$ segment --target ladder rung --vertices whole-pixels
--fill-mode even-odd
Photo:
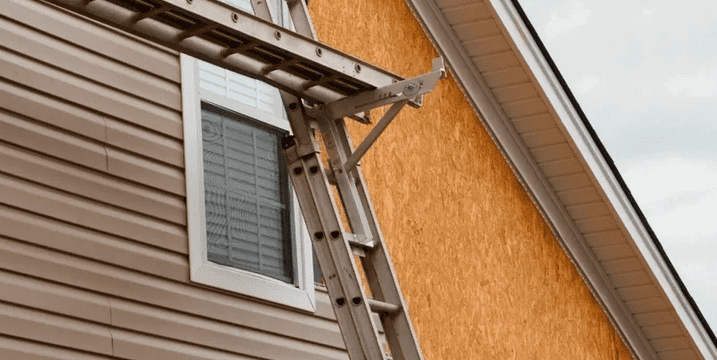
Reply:
[[[312,81],[308,81],[301,87],[305,90],[312,88],[310,87],[319,86],[325,84],[331,81],[335,80],[336,76],[335,75],[331,75],[329,76],[325,76],[319,79],[319,80]]]
[[[190,55],[224,68],[258,79],[304,99],[319,104],[328,103],[342,98],[383,87],[403,78],[309,38],[216,1],[157,0],[44,0],[77,12],[170,48]],[[262,72],[266,67],[294,58],[298,62],[292,66],[268,73]],[[217,27],[210,31],[203,27],[211,24]],[[300,7],[295,6],[297,14]]]
[[[168,11],[171,10],[169,6],[165,4],[163,4],[151,10],[144,12],[140,12],[136,14],[131,17],[130,22],[135,23],[136,23],[144,19],[153,17]]]
[[[259,45],[258,43],[253,41],[249,41],[249,42],[243,44],[237,47],[232,48],[228,48],[222,51],[221,56],[223,58],[225,58],[231,55],[244,52],[245,51],[250,50],[254,48]]]
[[[360,237],[352,233],[344,232],[344,239],[346,239],[350,246],[353,254],[361,257],[365,257],[367,252],[372,250],[376,243],[375,241],[371,240],[367,240],[365,236]]]
[[[265,74],[281,69],[285,69],[294,65],[298,63],[300,59],[292,58],[294,59],[290,59],[282,61],[278,63],[265,66],[261,71]]]
[[[393,304],[372,299],[368,298],[367,301],[369,306],[371,310],[378,313],[391,314],[396,313],[400,311],[400,306]]]
[[[177,41],[181,41],[188,38],[201,35],[216,29],[219,28],[219,24],[204,24],[193,29],[188,30],[181,33],[177,36]]]

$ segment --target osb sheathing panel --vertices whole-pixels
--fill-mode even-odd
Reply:
[[[362,161],[362,166],[395,266],[424,354],[430,359],[630,359],[629,353],[570,261],[454,82],[449,77],[425,98],[425,106],[419,110],[405,109]],[[310,10],[321,41],[407,77],[428,71],[436,53],[403,0],[310,0]],[[352,124],[350,129],[356,142],[367,133],[368,128]]]

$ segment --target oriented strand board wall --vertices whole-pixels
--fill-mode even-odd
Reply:
[[[395,264],[426,358],[432,359],[630,359],[629,353],[570,261],[453,81],[445,79],[427,99],[421,110],[406,109],[363,160],[363,167]],[[402,0],[310,0],[310,7],[319,37],[324,42],[405,76],[412,76],[427,71],[436,53]],[[356,141],[368,131],[357,125],[351,128]]]

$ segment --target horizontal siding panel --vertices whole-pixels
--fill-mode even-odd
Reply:
[[[109,118],[107,121],[107,126],[106,143],[128,151],[143,155],[152,159],[172,165],[179,168],[184,168],[184,164],[183,141],[148,131],[145,129],[134,125]]]
[[[592,249],[598,260],[602,261],[606,261],[620,259],[630,258],[636,256],[632,250],[628,245],[622,244],[618,244],[616,245],[612,245],[596,247]]]
[[[661,311],[663,312],[658,312],[642,314],[635,314],[634,317],[638,323],[642,327],[649,327],[659,325],[671,324],[676,322],[675,318],[672,312],[666,311]]]
[[[158,338],[154,336],[116,329],[112,331],[113,337],[113,344],[116,356],[125,359],[135,360],[158,359],[187,360],[249,360],[257,358],[245,356],[239,354],[220,351],[194,345]]]
[[[513,51],[507,51],[499,53],[479,56],[471,58],[474,64],[480,73],[488,73],[520,67],[520,62],[515,55]]]
[[[535,115],[544,113],[548,110],[542,99],[538,97],[522,100],[501,104],[507,116],[512,117],[519,117]]]
[[[524,142],[529,148],[560,144],[565,142],[565,138],[562,132],[558,129],[554,127],[548,129],[525,133],[521,134]]]
[[[150,186],[182,196],[186,195],[186,185],[183,170],[168,166],[121,151],[116,150],[111,148],[107,148],[108,164],[108,172],[116,176]]]
[[[592,247],[598,247],[610,245],[614,245],[621,244],[627,246],[625,243],[626,240],[621,231],[617,230],[610,230],[612,231],[597,232],[583,235],[587,243]]]
[[[336,359],[345,356],[344,351],[316,345],[312,346],[302,341],[254,330],[241,326],[232,325],[198,317],[118,299],[111,299],[113,326],[133,330],[175,340],[195,343],[220,350],[244,354],[256,357],[287,360],[300,358],[315,359]]]
[[[535,131],[544,130],[555,127],[555,122],[552,116],[548,113],[541,114],[532,116],[516,118],[510,120],[518,133],[534,132]],[[494,94],[501,97],[500,92],[506,89],[511,89],[515,86],[494,89]],[[514,85],[520,87],[526,86],[524,84]],[[508,99],[510,94],[503,95]],[[560,149],[556,149],[558,152]],[[531,89],[532,85],[530,85]]]
[[[499,103],[512,102],[536,97],[539,95],[531,83],[523,83],[505,87],[492,89],[495,96]],[[528,121],[529,124],[535,126],[535,123],[540,123],[554,125],[555,121],[547,114],[542,114],[538,116],[531,117],[531,121]],[[516,130],[520,133],[525,131],[516,126]],[[524,121],[516,121],[522,125]],[[516,122],[514,119],[513,123],[515,126]]]
[[[642,271],[637,271],[625,273],[613,274],[609,275],[610,278],[614,286],[618,288],[623,287],[629,287],[641,285],[648,285],[652,283],[652,279],[650,277],[646,272],[641,270]]]
[[[35,341],[59,345],[64,347],[108,355],[112,355],[112,341],[108,327],[103,325],[95,324],[73,319],[67,317],[50,314],[0,302],[0,333],[11,336],[28,339]]]
[[[138,41],[132,36],[120,31],[112,29],[87,19],[59,9],[44,2],[33,0],[3,0],[3,7],[0,7],[0,14],[19,22],[29,24],[36,29],[51,35],[61,34],[62,39],[104,55],[163,78],[179,83],[180,77],[179,56],[174,52],[164,48]]]
[[[693,350],[679,350],[675,351],[658,352],[658,355],[661,360],[697,360],[702,359],[702,357],[698,357]]]
[[[107,157],[104,147],[99,143],[54,129],[0,109],[0,139],[7,142],[39,152],[49,154],[67,161],[98,170],[105,171],[107,167]]]
[[[0,235],[34,244],[128,268],[163,277],[180,281],[188,281],[188,265],[186,256],[181,255],[127,240],[34,214],[7,207],[0,205]]]
[[[41,122],[47,123],[80,135],[100,141],[104,139],[106,135],[105,118],[93,111],[75,106],[67,102],[11,83],[0,79],[0,99],[2,99],[2,107],[13,112]]]
[[[579,204],[590,203],[602,200],[597,191],[594,187],[589,187],[587,188],[570,190],[557,193],[557,195],[565,206],[570,206]]]
[[[578,173],[569,175],[557,176],[549,178],[547,179],[553,187],[553,189],[557,192],[575,189],[585,188],[593,185],[586,173]]]
[[[574,159],[555,160],[557,161],[548,162],[540,164],[540,167],[545,175],[545,176],[550,177],[572,174],[580,172],[584,170],[581,164],[577,160],[573,158]]]
[[[35,308],[54,313],[104,324],[110,324],[110,309],[107,297],[98,294],[80,290],[26,276],[0,271],[0,301],[17,304],[27,307]]]
[[[0,80],[0,97],[3,101],[1,106],[10,111],[22,115],[30,119],[57,127],[79,135],[110,144],[123,149],[136,152],[148,157],[179,167],[184,167],[183,150],[183,144],[181,140],[161,135],[140,127],[131,125],[110,117],[105,117],[91,110],[75,106],[69,103],[43,93],[36,92],[8,82]]]
[[[250,301],[215,291],[167,280],[66,254],[60,253],[0,237],[0,268],[19,273],[33,273],[36,277],[77,287],[181,312],[204,317],[228,323],[246,326],[259,330],[338,348],[343,348],[343,340],[336,323],[317,318],[313,316]]]
[[[651,298],[656,298],[661,296],[661,293],[659,289],[656,285],[651,284],[649,285],[638,286],[628,287],[624,287],[617,289],[618,292],[623,299],[627,301],[637,300]]]
[[[592,218],[588,219],[578,220],[575,222],[579,230],[583,233],[590,233],[609,230],[617,229],[617,224],[615,220],[612,216],[604,216],[602,217]]]
[[[4,144],[0,142],[0,161],[3,165],[2,171],[24,179],[39,183],[54,188],[126,209],[176,223],[180,225],[186,225],[186,204],[184,198],[158,192],[137,184],[130,183],[116,179],[105,173],[92,171],[81,167],[59,161]]]
[[[178,83],[165,80],[82,48],[59,40],[51,36],[39,32],[6,19],[0,18],[0,36],[3,40],[2,46],[52,66],[112,87],[121,91],[141,97],[160,105],[181,111],[181,97]]]
[[[480,21],[463,24],[452,24],[452,27],[458,39],[464,42],[477,40],[488,37],[492,37],[501,33],[500,29],[494,19],[492,17]],[[459,10],[456,9],[452,11]]]
[[[38,343],[21,339],[8,337],[0,335],[0,359],[6,359],[10,360],[14,359],[31,360],[111,360],[117,358],[106,356],[93,354],[89,354],[85,352],[75,351],[61,347]]]
[[[601,263],[603,267],[608,274],[613,274],[636,271],[644,269],[645,267],[642,262],[639,261],[637,257],[632,258],[607,261]]]
[[[589,203],[578,204],[567,206],[566,205],[566,209],[574,219],[578,220],[596,217],[606,216],[610,215],[610,211],[608,207],[602,202],[591,202]],[[582,168],[579,163],[575,162],[566,167],[572,168],[573,171],[576,171],[578,166],[581,170]]]
[[[491,18],[492,14],[484,3],[479,3],[477,4],[473,3],[458,7],[447,9],[442,12],[449,23],[454,25],[477,22],[478,21]]]
[[[646,299],[631,301],[627,301],[626,304],[631,313],[635,314],[646,313],[652,313],[656,311],[669,310],[673,308],[661,297],[657,298]]]
[[[476,39],[469,39],[464,41],[463,45],[469,56],[474,57],[482,56],[488,54],[498,53],[511,49],[509,44],[502,35],[497,35]]]
[[[187,253],[187,236],[185,228],[151,219],[123,210],[104,205],[55,190],[51,190],[19,179],[0,174],[0,204],[4,204],[71,223],[108,233],[113,234],[185,254]]]
[[[149,103],[141,99],[117,91],[102,85],[69,74],[65,72],[42,64],[25,57],[0,49],[0,77],[13,81],[66,100],[107,114],[144,127],[178,138],[182,137],[181,113]]]
[[[654,349],[658,352],[670,351],[691,349],[691,344],[687,337],[681,336],[681,337],[657,339],[650,341]]]

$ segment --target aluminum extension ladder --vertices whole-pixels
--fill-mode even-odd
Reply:
[[[445,73],[441,59],[434,60],[432,72],[406,80],[317,42],[304,0],[287,0],[296,33],[272,23],[266,0],[251,0],[257,16],[244,13],[213,0],[44,0],[227,69],[264,81],[280,89],[293,134],[282,142],[292,182],[303,214],[350,359],[354,360],[401,359],[418,360],[422,357],[392,265],[364,183],[359,161],[385,128],[406,104],[421,107],[423,94],[430,92]],[[343,117],[349,117],[363,123],[371,123],[363,112],[386,105],[392,105],[358,147],[354,150]],[[321,132],[331,168],[324,168],[320,158],[320,146],[315,137],[317,128]],[[345,229],[338,207],[332,196],[332,185],[336,186],[350,229]],[[380,342],[377,325],[372,319],[372,312],[378,313],[388,344],[388,350]],[[359,255],[371,298],[364,289],[354,255]]]

